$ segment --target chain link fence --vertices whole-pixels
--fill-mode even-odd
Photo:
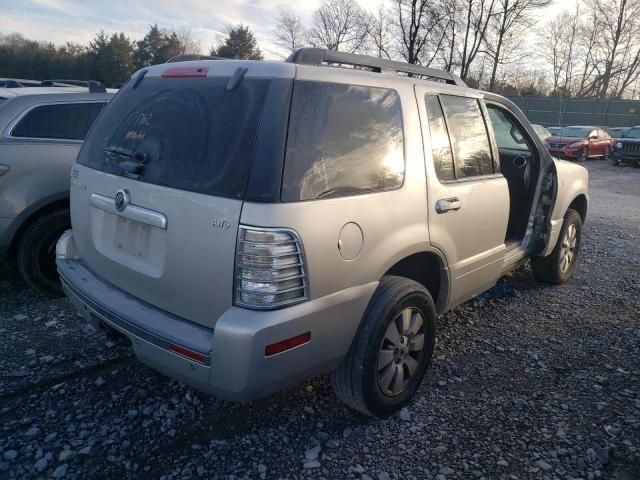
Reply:
[[[640,125],[640,100],[606,100],[571,98],[522,97],[509,97],[525,114],[531,123],[540,124],[546,127],[555,126],[580,125],[611,127],[626,127]]]

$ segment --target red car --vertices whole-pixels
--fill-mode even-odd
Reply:
[[[559,158],[574,159],[579,161],[583,161],[589,158],[598,157],[604,158],[607,153],[612,142],[611,136],[602,127],[586,126],[568,126],[562,128],[559,133],[546,139],[545,145],[552,155]]]

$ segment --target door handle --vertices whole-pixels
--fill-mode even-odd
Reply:
[[[437,213],[445,213],[449,211],[455,211],[461,209],[461,201],[456,196],[451,198],[441,199],[436,202],[435,208]]]

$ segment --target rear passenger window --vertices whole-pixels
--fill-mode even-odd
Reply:
[[[404,174],[403,131],[401,105],[398,94],[390,89],[307,81],[296,81],[292,100],[282,188],[282,201],[309,200],[353,195],[397,189],[402,185]]]
[[[483,115],[477,100],[472,98],[446,95],[441,95],[440,98],[447,121],[453,150],[456,178],[462,178],[493,174],[494,172],[492,154]]]
[[[25,138],[57,139],[72,140],[84,140],[91,126],[104,106],[104,102],[90,102],[92,103],[64,104],[54,104],[39,106],[29,111],[12,130],[11,136]]]
[[[426,105],[430,134],[432,154],[435,169],[438,179],[442,181],[448,181],[455,180],[452,151],[443,112],[437,96],[429,94],[426,98]]]

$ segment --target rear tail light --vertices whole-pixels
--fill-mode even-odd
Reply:
[[[286,229],[266,229],[240,226],[237,245],[234,295],[235,305],[254,309],[275,309],[308,300],[308,288],[303,249],[300,239],[294,231]]]

